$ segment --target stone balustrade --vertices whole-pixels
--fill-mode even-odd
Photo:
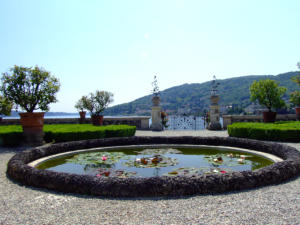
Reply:
[[[139,130],[148,130],[149,128],[149,121],[150,117],[144,116],[133,116],[129,117],[104,117],[103,120],[103,124],[106,125],[116,125],[123,124],[137,126],[135,127]],[[49,118],[45,117],[44,122],[44,124],[78,124],[81,122],[79,118]],[[0,123],[0,125],[19,125],[21,120],[17,119],[12,119],[4,118]],[[87,124],[91,123],[91,119],[90,118],[86,118],[82,123]]]
[[[227,126],[235,122],[263,122],[263,118],[262,115],[224,115],[222,116],[223,120],[223,129],[227,129]],[[277,114],[276,119],[276,121],[293,121],[297,120],[295,114]]]

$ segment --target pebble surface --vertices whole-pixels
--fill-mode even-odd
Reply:
[[[0,224],[96,224],[152,224],[265,224],[300,224],[300,177],[286,183],[245,191],[214,195],[202,195],[179,198],[132,198],[116,199],[70,194],[63,194],[42,189],[32,188],[20,185],[10,180],[6,176],[6,165],[9,159],[17,152],[24,149],[18,148],[0,148]],[[161,132],[141,131],[137,131],[136,136],[159,136],[163,135],[172,136],[228,136],[227,131],[209,131],[165,131]],[[296,143],[286,143],[300,150],[300,144]]]

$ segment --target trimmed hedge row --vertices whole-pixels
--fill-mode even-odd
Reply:
[[[129,137],[135,135],[136,128],[135,126],[123,125],[96,126],[88,124],[64,124],[62,125],[44,125],[44,131],[45,135],[44,138],[45,142],[62,142],[83,140],[104,138],[119,137]],[[19,125],[10,125],[6,126],[0,126],[0,145],[5,146],[16,146],[21,144],[23,139],[22,131],[22,127]]]
[[[247,138],[261,140],[275,141],[294,142],[300,142],[300,121],[290,121],[288,122],[265,123],[252,123],[246,122],[242,123],[235,123],[227,126],[228,133],[230,137]]]

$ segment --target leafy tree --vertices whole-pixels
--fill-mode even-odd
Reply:
[[[6,98],[2,96],[0,96],[0,116],[3,115],[10,115],[12,107],[12,103]]]
[[[258,101],[259,104],[268,108],[269,112],[273,111],[271,110],[274,109],[281,108],[286,105],[285,104],[284,100],[282,98],[286,91],[286,87],[279,87],[277,82],[273,80],[267,79],[266,80],[254,81],[250,87],[250,97],[251,101]]]
[[[23,109],[28,112],[32,112],[35,110],[41,109],[43,111],[49,111],[49,104],[52,103],[57,102],[56,95],[60,88],[60,84],[58,79],[53,76],[47,71],[42,68],[37,66],[33,68],[29,67],[15,66],[9,70],[11,72],[3,73],[1,90],[6,98],[17,106],[19,106]]]
[[[290,98],[290,102],[291,102],[296,106],[300,106],[300,91],[295,91],[291,93]],[[293,82],[297,83],[300,87],[300,75],[296,75],[298,76],[295,76],[291,78]],[[298,67],[300,70],[300,63],[299,61],[297,65]]]
[[[109,104],[113,102],[113,94],[110,92],[104,91],[100,91],[98,90],[94,93],[90,93],[89,96],[84,96],[81,98],[83,101],[83,108],[84,108],[91,112],[89,113],[93,116],[100,116],[104,110],[108,107]]]
[[[290,98],[290,102],[291,102],[296,106],[300,106],[300,91],[295,91],[291,93]]]
[[[84,111],[85,105],[85,104],[87,101],[87,96],[82,96],[77,102],[75,105],[75,108],[79,111]]]

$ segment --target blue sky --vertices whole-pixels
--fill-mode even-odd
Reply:
[[[153,77],[157,74],[160,90],[186,83],[200,83],[211,80],[214,74],[219,79],[230,78],[234,76],[276,74],[297,70],[296,64],[300,61],[300,0],[294,0],[152,0],[29,0],[0,0],[0,73],[7,72],[13,65],[34,66],[41,66],[59,78],[62,86],[58,96],[59,102],[51,105],[51,111],[75,112],[74,104],[80,97],[98,89],[113,92],[115,101],[113,105],[132,101],[150,93]]]

